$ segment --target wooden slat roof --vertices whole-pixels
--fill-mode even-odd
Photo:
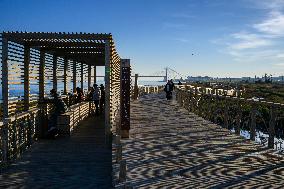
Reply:
[[[104,65],[104,58],[105,44],[106,40],[110,40],[111,50],[116,53],[111,33],[77,33],[73,33],[57,32],[59,33],[49,32],[2,32],[2,38],[5,38],[12,42],[31,47],[38,50],[42,50],[49,53],[54,55],[67,57],[74,60],[83,62],[87,64],[95,65]]]

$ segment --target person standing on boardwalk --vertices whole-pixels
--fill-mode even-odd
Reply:
[[[94,86],[93,96],[93,100],[95,105],[96,110],[95,111],[97,116],[99,114],[99,110],[100,96],[100,91],[97,84],[92,85]]]
[[[173,91],[175,86],[173,80],[171,78],[170,83],[170,90]]]
[[[101,93],[100,101],[100,105],[99,103],[100,109],[100,113],[102,113],[104,108],[105,100],[105,93],[104,86],[102,83],[100,86],[100,95]]]
[[[169,79],[167,83],[165,86],[164,91],[166,92],[166,96],[167,100],[170,100],[172,97],[172,85]]]

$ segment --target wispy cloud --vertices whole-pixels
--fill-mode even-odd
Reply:
[[[256,24],[253,25],[254,28],[260,32],[266,33],[267,34],[272,36],[270,37],[284,36],[284,16],[281,12],[277,11],[272,11],[267,19],[266,19],[260,23]]]
[[[171,15],[173,16],[171,17],[176,18],[180,18],[185,19],[196,18],[196,16],[188,13],[176,13]]]
[[[173,40],[184,43],[188,43],[190,41],[188,39],[184,38],[176,38]]]
[[[163,22],[163,27],[166,28],[167,28],[182,29],[187,27],[187,25],[182,23],[175,23],[169,22],[165,22],[164,24]]]
[[[254,7],[255,8],[265,9],[272,10],[280,10],[284,9],[284,0],[256,0],[258,1],[254,0],[248,0]]]
[[[229,48],[235,50],[240,50],[253,49],[261,47],[269,46],[273,44],[272,41],[264,38],[260,35],[250,33],[246,33],[242,32],[240,33],[235,33],[231,35],[234,39],[238,41],[231,44],[229,44]]]
[[[249,61],[270,60],[278,64],[284,59],[284,53],[279,50],[277,46],[278,41],[284,39],[284,16],[283,12],[284,6],[284,0],[262,0],[264,1],[253,1],[254,5],[257,2],[257,8],[262,8],[265,13],[264,17],[256,23],[250,24],[246,30],[241,31],[230,34],[223,40],[223,44],[226,48],[225,52],[233,57],[234,60],[239,61]],[[221,40],[214,40],[220,43]]]

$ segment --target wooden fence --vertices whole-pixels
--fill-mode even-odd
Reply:
[[[202,117],[215,123],[232,130],[239,135],[241,131],[245,130],[248,131],[250,140],[259,140],[264,145],[266,145],[270,148],[275,148],[279,150],[284,148],[282,140],[275,140],[275,137],[283,137],[284,124],[284,104],[269,102],[256,99],[246,99],[237,97],[214,94],[206,94],[203,89],[199,90],[196,88],[184,88],[178,87],[176,90],[176,99],[180,105],[189,111],[193,112]]]

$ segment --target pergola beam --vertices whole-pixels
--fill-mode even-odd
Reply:
[[[7,38],[8,40],[21,39],[31,40],[46,39],[72,39],[91,40],[108,40],[112,39],[112,35],[110,34],[103,33],[99,34],[87,33],[67,33],[63,32],[55,33],[33,32],[3,32],[2,34],[4,38]]]

